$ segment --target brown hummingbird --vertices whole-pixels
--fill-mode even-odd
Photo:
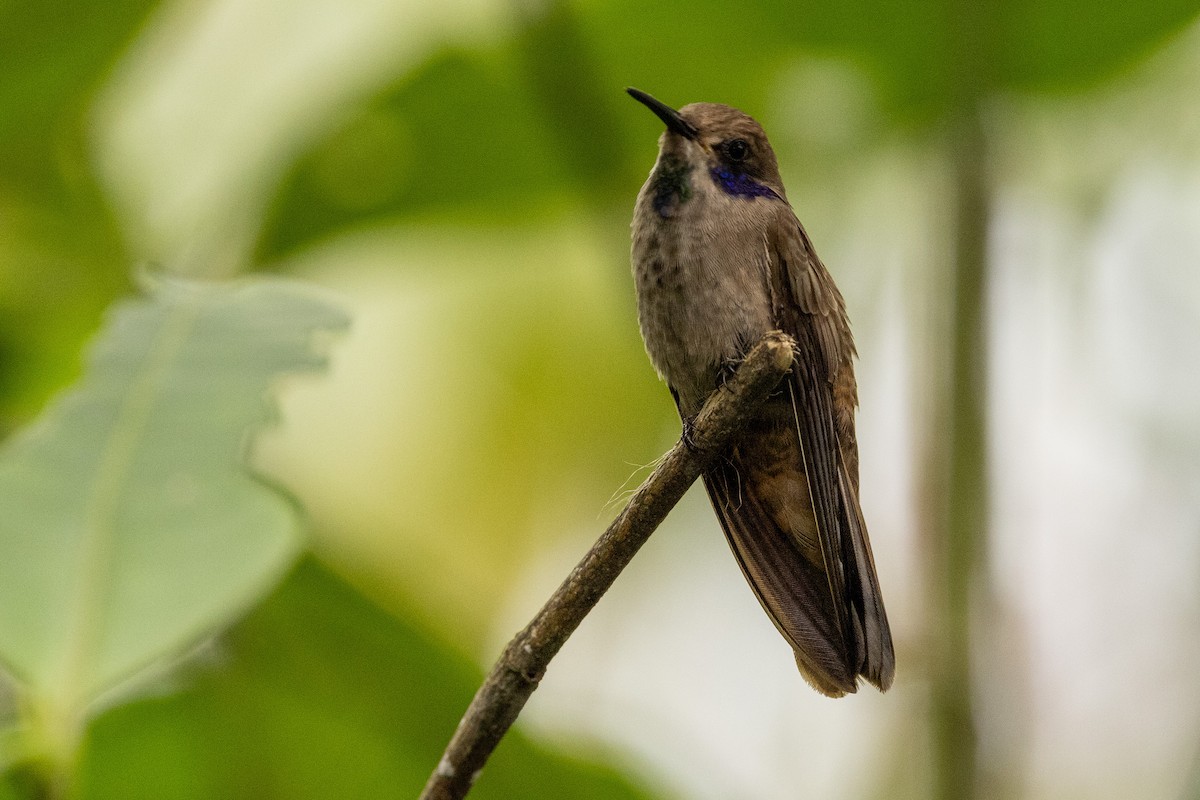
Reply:
[[[792,371],[737,441],[702,478],[731,548],[758,599],[793,650],[801,674],[820,692],[835,697],[856,691],[858,675],[885,691],[895,675],[893,645],[858,496],[859,476],[854,416],[858,400],[853,365],[856,352],[842,297],[787,200],[774,153],[761,126],[751,117],[725,104],[695,103],[676,110],[632,87],[626,91],[665,122],[656,163],[638,196],[632,223],[632,257],[641,332],[652,364],[669,386],[685,425],[752,345],[768,331],[780,330],[793,336],[797,346]]]

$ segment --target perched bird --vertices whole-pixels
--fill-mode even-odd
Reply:
[[[800,672],[818,691],[835,697],[856,691],[858,675],[885,691],[895,675],[893,646],[858,495],[859,475],[854,416],[858,400],[853,361],[856,353],[842,297],[787,200],[774,153],[760,124],[743,112],[722,104],[698,103],[675,109],[632,87],[626,91],[665,122],[656,163],[639,194],[632,223],[632,257],[641,332],[652,364],[669,386],[685,425],[750,347],[766,332],[779,329],[796,339],[793,370],[733,447],[704,476],[705,486],[735,556],[758,599],[793,650]]]

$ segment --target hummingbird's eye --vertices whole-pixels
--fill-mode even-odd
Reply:
[[[746,141],[741,139],[735,139],[726,143],[724,149],[727,156],[732,162],[740,162],[746,159],[750,152],[750,148]]]

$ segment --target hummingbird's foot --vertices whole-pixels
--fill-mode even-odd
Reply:
[[[727,382],[733,378],[744,359],[742,358],[728,358],[721,362],[717,368],[717,389],[725,389]]]
[[[700,449],[697,445],[695,440],[694,433],[695,417],[682,418],[682,430],[680,440],[687,450],[692,453],[698,453]]]
[[[695,416],[687,416],[683,414],[682,408],[678,391],[672,386],[668,385],[671,394],[680,412],[682,427],[680,440],[689,451],[696,454],[699,450],[695,443],[694,434],[694,424]]]

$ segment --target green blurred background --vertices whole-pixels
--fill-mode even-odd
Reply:
[[[549,594],[679,431],[673,405],[642,354],[627,264],[632,199],[653,162],[660,123],[621,93],[632,84],[669,102],[724,101],[755,115],[772,137],[792,202],[845,294],[859,343],[863,500],[898,648],[896,687],[831,703],[808,689],[738,573],[702,494],[693,490],[571,641],[477,786],[479,797],[628,798],[1200,798],[1200,34],[1195,3],[990,2],[694,3],[323,0],[17,0],[0,5],[0,434],[22,426],[79,373],[81,348],[140,267],[211,279],[269,270],[326,286],[355,317],[328,378],[287,384],[281,426],[257,440],[255,463],[301,498],[313,525],[310,553],[245,618],[134,695],[111,699],[89,730],[72,793],[92,798],[415,797],[489,661]],[[38,796],[37,771],[12,758],[0,798]],[[17,718],[19,691],[0,689],[0,713]]]

